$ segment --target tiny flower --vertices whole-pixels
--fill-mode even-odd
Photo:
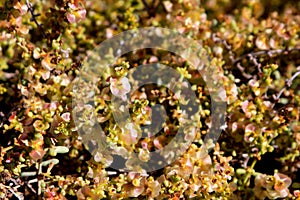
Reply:
[[[77,23],[85,19],[86,17],[86,10],[81,6],[77,6],[73,4],[71,4],[69,3],[70,10],[71,11],[67,12],[67,18],[70,23]]]
[[[10,121],[8,122],[11,122],[16,119],[16,112],[12,112],[12,113],[8,120]]]
[[[238,98],[237,99],[238,93],[238,86],[237,88],[236,84],[231,84],[227,86],[226,89],[227,103],[230,104],[236,101]]]
[[[172,10],[173,4],[169,1],[163,1],[164,8],[168,11],[166,12],[172,12]]]
[[[264,101],[263,104],[268,108],[272,108],[272,103],[269,101]]]
[[[148,181],[148,186],[147,190],[150,191],[150,197],[153,198],[157,197],[158,196],[161,189],[161,186],[158,181]]]
[[[148,149],[148,143],[146,141],[142,141],[141,144],[142,148],[147,149]]]
[[[197,132],[197,128],[193,127],[186,127],[184,130],[185,135],[184,139],[186,140],[184,141],[192,141],[196,136]]]
[[[214,53],[219,56],[221,56],[223,52],[223,48],[219,46],[217,46],[213,48]]]
[[[247,100],[243,102],[242,101],[242,106],[241,104],[243,112],[246,113],[247,112],[248,104],[249,106],[249,101]]]
[[[40,48],[35,48],[33,51],[33,58],[35,59],[39,59],[41,55],[40,50]]]
[[[37,83],[37,84],[34,89],[35,89],[36,93],[37,92],[42,96],[46,95],[47,93],[47,89],[48,89],[45,84],[39,83]]]
[[[51,102],[49,106],[49,109],[52,111],[56,110],[58,107],[58,102]]]
[[[192,171],[194,166],[193,163],[192,163],[190,158],[182,158],[180,161],[184,170],[186,174],[186,175],[190,175],[190,174]]]
[[[181,75],[181,76],[186,78],[189,79],[193,76],[190,74],[189,73],[187,69],[188,68],[177,68],[177,70]]]
[[[50,127],[49,123],[41,121],[42,120],[36,120],[33,124],[33,126],[37,132],[40,132],[45,133],[45,129],[46,130]]]
[[[257,39],[255,40],[255,44],[257,47],[258,48],[262,50],[267,50],[269,48],[267,38],[265,35],[264,35],[257,37]]]
[[[114,95],[120,98],[124,101],[127,99],[126,94],[129,93],[131,88],[128,78],[124,77],[123,77],[119,79],[110,78],[110,89],[113,95]]]
[[[268,176],[264,174],[260,174],[256,176],[254,182],[255,182],[255,186],[263,187],[267,187],[267,182],[266,184],[267,177]]]
[[[255,88],[259,87],[259,82],[253,79],[251,79],[248,83],[251,87]]]
[[[51,63],[51,57],[50,56],[46,56],[42,61],[41,64],[45,69],[51,71],[56,65],[57,64]]]
[[[295,190],[294,192],[294,196],[298,198],[300,197],[300,190]]]
[[[108,39],[113,37],[113,29],[109,28],[108,28],[106,30],[106,38],[108,38]]]
[[[127,184],[123,186],[124,191],[126,192],[129,197],[137,197],[141,194],[143,193],[144,189],[144,187],[134,187],[134,186],[130,184]]]
[[[65,112],[67,113],[64,113],[61,115],[62,119],[66,122],[70,122],[70,116],[71,116],[69,112]]]
[[[44,79],[42,80],[48,80],[50,77],[50,71],[43,69],[42,69],[38,72],[40,73],[42,78]]]
[[[151,56],[149,60],[149,63],[154,63],[158,62],[158,58],[155,56]]]
[[[75,23],[76,21],[75,15],[71,13],[67,13],[67,18],[70,23]]]
[[[267,197],[271,199],[284,198],[288,196],[289,192],[288,188],[292,182],[290,178],[287,176],[283,174],[279,173],[275,173],[274,176],[269,176],[264,174],[260,174],[256,176],[255,181],[255,186],[254,191],[256,196],[260,199],[265,199],[265,197]]]
[[[128,146],[133,145],[137,143],[141,135],[139,130],[137,126],[136,126],[132,123],[128,123],[122,130],[119,134],[118,136],[122,142],[123,143]]]
[[[98,151],[94,156],[94,160],[97,162],[101,162],[102,158],[102,156]]]
[[[65,58],[69,58],[69,53],[71,50],[72,49],[68,48],[65,50],[61,48],[60,50],[63,54],[64,59]]]
[[[110,166],[113,161],[113,157],[110,155],[106,153],[105,152],[101,153],[97,151],[95,155],[94,154],[94,158],[95,162],[100,162],[106,166],[106,167]]]
[[[19,2],[17,2],[13,7],[18,10],[20,11],[20,15],[23,15],[27,13],[28,9],[27,5],[23,4],[23,5]]]
[[[218,95],[221,99],[222,100],[226,100],[227,98],[226,91],[222,89],[219,89]]]
[[[238,123],[237,122],[233,122],[232,125],[231,129],[232,127],[232,132],[235,132],[238,128]]]
[[[280,193],[280,197],[285,197],[287,196],[289,192],[288,188],[291,184],[292,181],[291,180],[289,177],[283,174],[279,173],[275,173],[274,175],[275,179],[274,189]]]
[[[139,153],[139,156],[138,156],[141,161],[146,162],[150,160],[150,153],[148,149],[141,149]]]
[[[256,115],[257,111],[256,113],[256,107],[254,103],[253,102],[249,102],[247,99],[246,101],[242,102],[241,105],[243,111],[246,115],[247,118],[251,118],[252,116]]]
[[[67,74],[63,73],[61,76],[61,80],[60,84],[63,86],[68,86],[70,84],[70,80]]]
[[[22,18],[21,16],[17,18],[16,17],[15,22],[17,27],[16,28],[17,31],[23,34],[28,34],[29,30],[27,27],[22,24]]]
[[[248,124],[245,128],[245,134],[244,138],[246,142],[252,142],[254,139],[253,135],[254,137],[255,126],[252,124]]]

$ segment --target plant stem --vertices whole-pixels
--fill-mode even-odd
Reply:
[[[247,173],[243,183],[245,187],[246,184],[248,186],[249,179],[251,176],[253,172],[254,167],[257,162],[256,158],[252,163],[250,167],[250,169],[251,171]]]

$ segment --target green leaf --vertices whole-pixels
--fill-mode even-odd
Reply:
[[[242,168],[240,168],[236,170],[236,173],[239,174],[245,174],[246,172],[246,170]]]
[[[31,171],[33,172],[22,172],[21,175],[23,177],[35,176],[37,173],[36,171]]]
[[[40,164],[43,166],[46,166],[51,164],[52,163],[55,165],[59,163],[59,160],[57,159],[49,159],[51,160],[44,161]]]
[[[55,152],[58,153],[63,154],[64,153],[68,153],[69,152],[69,148],[64,146],[55,146],[54,149]]]

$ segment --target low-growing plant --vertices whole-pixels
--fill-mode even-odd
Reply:
[[[48,1],[26,0],[5,0],[0,2],[0,142],[0,199],[175,199],[300,199],[300,175],[299,171],[300,133],[299,115],[300,101],[300,3],[296,1],[243,0],[239,1],[217,0],[212,1],[202,0],[101,0],[54,0]],[[216,143],[205,143],[205,138],[212,127],[210,91],[199,73],[192,68],[189,62],[171,52],[149,48],[127,53],[117,58],[105,57],[115,61],[104,74],[106,80],[98,80],[94,101],[95,112],[91,112],[90,104],[81,105],[77,112],[84,110],[80,123],[74,123],[75,113],[71,102],[77,95],[73,90],[73,86],[83,67],[86,58],[100,43],[128,30],[136,30],[146,27],[162,27],[171,29],[194,40],[199,41],[210,58],[210,67],[218,70],[226,92],[219,95],[226,100],[226,122],[222,127],[222,132]],[[134,160],[124,160],[124,168],[131,167],[131,171],[111,169],[110,165],[115,158],[109,155],[91,153],[84,143],[78,129],[88,129],[92,123],[100,123],[107,141],[118,153],[135,152],[140,160],[148,162],[150,152],[161,149],[174,138],[182,122],[192,116],[197,120],[199,129],[185,129],[186,137],[195,137],[187,151],[173,162],[156,171],[146,172],[134,166]],[[165,87],[154,84],[142,86],[131,95],[129,111],[133,123],[125,129],[119,126],[113,114],[112,95],[126,101],[130,88],[129,82],[134,82],[134,78],[128,78],[130,71],[139,66],[158,62],[176,70],[180,75],[179,81],[188,80],[197,98],[198,110],[188,111],[181,108],[179,104],[190,99],[179,99],[177,94]],[[151,117],[155,110],[154,104],[161,104],[167,112],[159,114],[166,119],[155,135],[143,138],[134,130],[156,122]],[[211,151],[203,151],[204,146]]]

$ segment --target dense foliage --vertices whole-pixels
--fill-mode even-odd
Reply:
[[[0,146],[0,199],[124,199],[128,198],[147,199],[273,199],[281,198],[300,199],[300,125],[299,120],[300,90],[300,2],[289,0],[284,1],[252,0],[231,1],[227,0],[100,0],[53,0],[49,1],[33,0],[1,0],[0,5]],[[112,170],[104,159],[91,155],[80,139],[75,125],[72,119],[72,83],[79,71],[86,56],[101,42],[123,31],[150,26],[170,28],[202,42],[204,48],[210,55],[212,65],[222,68],[227,101],[226,124],[219,139],[210,152],[203,152],[200,147],[210,126],[210,99],[204,83],[198,80],[200,75],[190,69],[187,62],[168,52],[150,49],[126,54],[117,61],[114,70],[115,77],[122,79],[128,69],[141,65],[158,61],[176,69],[194,85],[195,91],[201,103],[199,110],[201,129],[195,133],[196,139],[186,152],[172,164],[160,170],[149,173],[142,173],[138,171],[120,172]],[[103,126],[108,140],[126,148],[128,144],[133,145],[140,154],[142,159],[147,159],[147,152],[163,147],[173,135],[183,113],[180,109],[169,113],[169,120],[159,135],[140,141],[132,141],[129,133],[124,134],[115,125],[109,104],[111,95],[120,91],[113,80],[109,86],[98,86],[102,95],[95,104],[99,121]],[[141,125],[149,121],[151,102],[161,102],[171,111],[176,103],[175,95],[164,88],[152,86],[136,92],[131,110],[132,118]]]

